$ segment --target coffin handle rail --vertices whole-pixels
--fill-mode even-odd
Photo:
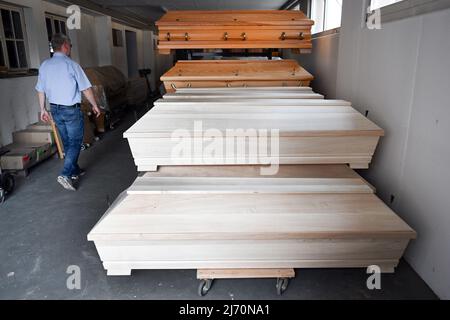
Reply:
[[[166,40],[168,41],[177,40],[169,31],[166,35]],[[187,33],[185,33],[182,39],[182,40],[187,41],[191,40],[190,39],[189,34]]]
[[[302,33],[301,31],[297,37],[288,37],[286,34],[286,32],[282,32],[282,34],[281,34],[280,38],[282,41],[287,40],[303,40],[305,39],[303,31]]]

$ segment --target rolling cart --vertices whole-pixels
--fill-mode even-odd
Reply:
[[[4,202],[6,200],[6,196],[12,192],[15,186],[15,180],[13,176],[9,173],[2,172],[1,167],[0,169],[0,204]]]
[[[203,297],[209,292],[215,279],[252,279],[273,278],[277,279],[276,286],[277,294],[280,296],[287,290],[290,279],[295,278],[295,269],[199,269],[197,272],[197,279],[200,280],[198,291],[199,296]]]

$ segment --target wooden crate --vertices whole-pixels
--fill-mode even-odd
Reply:
[[[278,60],[256,61],[234,60],[198,60],[196,61],[179,61],[174,67],[161,77],[161,81],[163,81],[167,92],[175,92],[176,89],[189,88],[196,88],[257,87],[290,87],[309,86],[314,77],[299,65],[297,61],[293,60]]]
[[[312,50],[311,29],[314,24],[312,20],[308,19],[305,14],[300,11],[288,10],[243,10],[241,11],[171,11],[166,14],[156,23],[159,34],[158,50],[162,54],[168,54],[171,50],[184,49],[253,49],[276,48],[286,48],[304,50],[305,54]]]
[[[348,102],[320,100],[296,99],[296,105],[283,105],[283,99],[271,99],[269,106],[267,101],[235,99],[235,105],[224,108],[220,103],[208,102],[203,104],[193,103],[186,103],[181,100],[172,100],[170,105],[157,102],[154,108],[143,117],[123,135],[128,139],[138,171],[156,171],[158,166],[177,165],[208,165],[245,164],[249,165],[280,164],[350,164],[352,168],[362,169],[368,168],[380,137],[384,135],[383,130],[352,108]],[[267,158],[253,158],[249,150],[235,151],[233,158],[227,157],[225,147],[239,139],[249,139],[250,133],[260,134],[264,132],[279,134],[279,145],[272,144],[272,140],[268,137]],[[222,135],[223,157],[210,157],[205,151],[208,146],[205,136],[211,135],[211,128]],[[202,146],[200,149],[193,147],[190,154],[175,153],[181,142],[173,136],[182,133],[189,136],[193,145]],[[228,130],[234,130],[234,136],[226,136]]]
[[[275,269],[298,268],[366,268],[371,265],[379,265],[383,272],[393,272],[409,241],[415,237],[415,232],[380,200],[375,196],[371,187],[347,166],[282,166],[276,176],[269,178],[261,177],[255,168],[246,166],[188,167],[163,167],[159,173],[149,173],[138,179],[128,191],[122,194],[89,234],[87,239],[94,241],[104,266],[109,275],[130,275],[133,269]]]

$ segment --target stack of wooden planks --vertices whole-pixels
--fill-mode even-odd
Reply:
[[[161,77],[167,92],[171,93],[184,88],[224,88],[231,87],[236,88],[281,87],[294,87],[309,86],[314,77],[299,65],[297,61],[293,60],[268,60],[264,61],[230,60],[194,60],[190,61],[178,61],[174,67]]]
[[[222,49],[285,48],[294,49],[301,53],[309,53],[312,47],[311,38],[311,29],[314,24],[303,12],[295,10],[242,10],[240,11],[171,11],[164,15],[156,24],[159,34],[158,51],[162,54],[169,54],[171,50],[186,49]]]
[[[108,275],[130,275],[134,269],[194,269],[221,270],[220,274],[230,274],[227,270],[258,270],[304,268],[364,268],[377,264],[383,272],[393,272],[410,240],[415,238],[415,232],[377,197],[373,188],[347,165],[367,168],[383,130],[352,108],[349,102],[309,97],[314,94],[310,88],[268,88],[258,91],[268,98],[257,97],[243,89],[183,89],[156,102],[154,108],[126,132],[138,169],[147,172],[136,180],[131,187],[120,196],[87,237],[95,243]],[[242,136],[248,130],[279,130],[279,170],[269,176],[261,175],[261,168],[267,168],[267,164],[257,161],[248,163],[247,150],[240,154],[242,162],[229,163],[229,159],[209,159],[195,147],[193,157],[174,157],[174,132],[181,129],[194,139],[193,145],[202,144],[209,130],[214,129],[216,133],[242,129]],[[196,126],[195,122],[202,122],[202,127]],[[283,99],[283,93],[288,95],[289,99]]]

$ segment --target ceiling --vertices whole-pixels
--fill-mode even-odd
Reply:
[[[159,0],[74,0],[69,2],[92,9],[100,9],[104,10],[112,16],[116,18],[122,16],[125,20],[130,19],[136,21],[140,24],[151,26],[168,10],[235,10],[254,9],[259,10],[280,9],[288,0],[165,0],[167,1]]]

